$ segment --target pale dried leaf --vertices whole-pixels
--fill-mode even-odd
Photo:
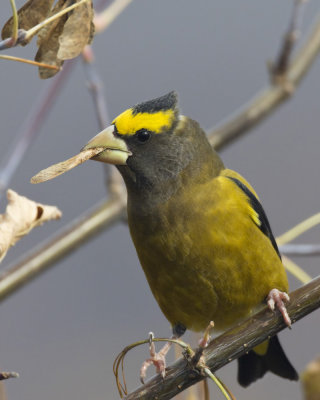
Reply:
[[[53,165],[41,171],[37,174],[31,178],[30,182],[34,184],[43,182],[54,178],[81,164],[105,150],[104,146],[98,148],[90,149],[82,151],[78,154],[70,158],[69,159]]]
[[[48,15],[51,9],[54,0],[29,0],[18,10],[19,28],[20,29],[28,30],[43,21]],[[2,39],[10,38],[12,34],[13,21],[13,17],[11,17],[4,26],[2,30]],[[31,41],[32,37],[27,40],[29,41],[24,41],[23,46]]]
[[[7,193],[8,205],[4,214],[0,215],[0,261],[4,258],[9,248],[15,244],[19,239],[31,231],[35,227],[41,225],[45,222],[51,220],[61,218],[61,212],[57,207],[45,205],[35,202],[23,196],[21,196],[12,190],[8,189]]]
[[[71,12],[68,17],[68,19],[64,26],[62,34],[59,38],[60,46],[58,53],[58,58],[64,60],[73,58],[79,55],[83,49],[92,39],[93,34],[92,31],[93,9],[91,0],[87,2],[82,4]]]

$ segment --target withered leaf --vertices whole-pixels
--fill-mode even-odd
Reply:
[[[47,221],[60,218],[62,214],[58,207],[45,205],[35,202],[23,196],[21,196],[12,190],[8,189],[7,193],[8,205],[4,214],[0,215],[0,261],[4,258],[9,248],[15,244],[19,239],[30,232],[33,228],[42,224]]]
[[[92,39],[94,32],[92,32],[93,8],[92,1],[88,1],[79,6],[70,13],[64,27],[62,34],[59,38],[60,46],[58,53],[58,58],[64,60],[73,58],[79,55],[83,49]]]
[[[43,42],[47,40],[48,36],[50,36],[50,32],[52,32],[60,21],[60,19],[55,19],[55,20],[50,23],[51,24],[46,24],[38,33],[38,37],[37,44],[39,48],[43,43]],[[48,13],[48,18],[56,14],[60,11],[71,5],[72,1],[73,0],[59,0],[54,6],[49,14]]]
[[[62,174],[95,156],[105,150],[104,146],[99,148],[90,149],[82,151],[78,154],[70,158],[69,159],[53,165],[41,171],[31,178],[30,182],[34,184],[43,182],[54,178]]]
[[[50,23],[44,26],[38,33],[38,39],[37,43],[39,47],[38,51],[35,57],[35,61],[41,62],[47,64],[56,66],[60,68],[63,64],[63,60],[59,59],[57,56],[60,44],[59,43],[59,38],[63,30],[64,25],[68,17],[66,13],[64,15]],[[65,8],[69,6],[72,2],[72,0],[59,0],[53,8],[49,15],[49,17],[55,14]],[[43,67],[39,67],[39,75],[41,79],[46,79],[54,76],[59,70],[54,70]]]
[[[20,29],[28,30],[36,25],[45,19],[48,15],[51,9],[54,0],[29,0],[18,10],[19,28]],[[12,34],[13,21],[13,17],[11,17],[5,24],[2,30],[2,39],[10,38]],[[29,41],[24,41],[23,45],[25,45],[31,41],[32,37],[27,40]]]

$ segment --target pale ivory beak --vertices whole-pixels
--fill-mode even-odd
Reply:
[[[94,148],[102,147],[106,149],[100,153],[91,159],[99,161],[106,163],[117,165],[125,165],[128,158],[132,153],[129,151],[127,146],[124,140],[120,138],[115,136],[114,131],[114,125],[111,125],[105,129],[95,136],[83,147],[82,151]]]

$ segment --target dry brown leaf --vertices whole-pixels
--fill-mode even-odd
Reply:
[[[39,48],[45,41],[46,41],[48,36],[50,36],[50,32],[52,32],[55,28],[59,22],[60,18],[56,19],[50,23],[45,25],[43,28],[38,31],[38,35],[37,44]],[[56,14],[60,11],[71,5],[71,0],[59,0],[54,6],[49,14],[48,13],[48,18]]]
[[[57,55],[60,46],[59,42],[59,38],[63,31],[64,25],[69,17],[65,14],[51,23],[44,26],[38,33],[38,39],[37,43],[39,47],[38,51],[35,57],[35,61],[47,64],[56,66],[59,68],[63,65],[63,60],[59,59]],[[50,13],[49,17],[55,14],[69,6],[73,0],[59,0]],[[46,79],[54,76],[59,70],[54,70],[43,67],[39,67],[39,75],[41,79]]]
[[[23,196],[21,196],[12,190],[8,189],[7,193],[8,205],[4,214],[0,215],[0,261],[4,258],[9,248],[15,244],[19,239],[31,231],[35,227],[41,225],[47,221],[60,218],[62,214],[58,207],[45,205],[35,202]]]
[[[36,25],[45,19],[48,15],[51,9],[54,0],[29,0],[18,10],[19,28],[20,29],[28,30]],[[2,30],[2,39],[10,38],[12,34],[13,21],[13,17],[11,17],[5,24]],[[32,37],[30,38],[22,44],[25,45],[31,41]]]
[[[99,148],[90,149],[82,151],[78,154],[70,158],[69,159],[53,165],[47,168],[42,170],[37,174],[31,178],[30,182],[34,184],[40,183],[54,178],[81,164],[105,150],[104,146]]]
[[[93,10],[92,2],[87,2],[82,4],[70,13],[64,27],[62,34],[59,38],[60,47],[58,53],[58,58],[64,60],[73,58],[79,55],[85,46],[92,40],[93,34],[92,30]]]

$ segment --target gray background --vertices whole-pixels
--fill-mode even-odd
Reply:
[[[78,250],[0,305],[0,370],[17,370],[22,377],[6,384],[9,400],[104,399],[118,398],[112,372],[112,360],[124,346],[147,335],[151,329],[159,336],[169,336],[169,324],[162,315],[148,288],[125,225],[119,224]],[[159,96],[172,89],[179,91],[182,112],[199,121],[205,129],[223,120],[269,82],[265,62],[276,55],[291,12],[292,1],[220,0],[135,0],[106,32],[96,37],[93,45],[97,64],[105,86],[110,116],[114,117],[130,105]],[[225,164],[241,173],[253,184],[261,198],[275,234],[279,235],[298,222],[319,211],[319,156],[320,140],[319,83],[320,65],[318,59],[294,98],[248,135],[221,152]],[[82,65],[79,61],[41,131],[12,182],[11,188],[40,202],[59,205],[64,214],[62,220],[38,229],[22,240],[9,254],[3,263],[3,268],[105,196],[103,165],[90,162],[53,181],[35,186],[28,183],[31,176],[42,168],[75,154],[98,130],[91,99],[87,91]],[[50,82],[39,81],[36,68],[1,60],[1,138],[0,156],[2,162],[8,156],[17,131],[40,94]],[[286,353],[300,372],[319,352],[319,311],[294,325],[293,330],[280,334]],[[289,383],[269,374],[262,380],[245,390],[236,384],[236,364],[232,363],[218,373],[240,399],[301,399],[300,383]],[[128,358],[127,376],[130,390],[138,385],[138,369],[147,352],[145,348],[131,353]],[[313,277],[319,273],[319,259],[302,258],[297,260]],[[309,1],[304,20],[304,34],[319,8],[318,1]],[[33,44],[24,49],[17,48],[6,53],[32,58],[36,49]],[[302,237],[301,242],[319,243],[319,227]],[[9,0],[1,5],[1,24],[10,14]],[[212,387],[216,400],[223,397]],[[292,289],[300,284],[290,278]]]

